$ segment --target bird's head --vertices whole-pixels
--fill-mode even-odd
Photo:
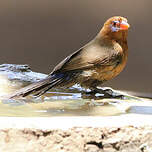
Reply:
[[[111,17],[113,18],[108,19],[104,25],[104,27],[109,28],[110,28],[111,32],[112,32],[127,31],[130,26],[127,22],[127,19],[123,17],[117,16],[115,17]]]
[[[119,16],[114,16],[116,17],[112,17],[105,22],[103,27],[101,31],[101,34],[106,36],[106,35],[112,38],[113,39],[123,39],[121,38],[125,36],[126,38],[127,36],[128,28],[131,26],[129,25],[126,18]]]

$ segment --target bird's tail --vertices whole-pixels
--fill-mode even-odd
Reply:
[[[59,78],[55,78],[55,79],[51,77],[48,77],[44,79],[34,83],[23,88],[17,91],[9,96],[7,97],[10,99],[20,97],[24,97],[32,93],[34,93],[35,96],[39,96],[43,94],[53,87],[60,84],[61,82],[62,84],[63,79]]]

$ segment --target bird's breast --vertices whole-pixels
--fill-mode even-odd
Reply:
[[[82,75],[84,78],[85,79],[92,79],[104,82],[105,81],[109,80],[117,76],[124,68],[126,64],[127,59],[126,57],[122,57],[122,59],[116,63],[115,63],[111,65],[103,65],[96,67],[96,68],[84,71],[83,71]]]
[[[108,66],[104,66],[100,68],[98,68],[96,69],[96,73],[94,73],[93,77],[98,80],[102,81],[106,81],[111,79],[115,77],[123,70],[124,66],[122,63],[117,63],[119,64]]]

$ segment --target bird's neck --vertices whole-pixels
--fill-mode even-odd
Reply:
[[[101,30],[97,36],[96,39],[101,45],[104,45],[110,47],[114,47],[118,45],[119,44],[122,49],[121,48],[122,52],[122,55],[124,59],[124,61],[123,59],[124,63],[126,63],[128,56],[128,52],[127,37],[127,31],[121,31],[121,33],[113,33],[109,31],[107,31]]]
[[[128,31],[112,32],[111,32],[109,28],[109,30],[105,30],[103,27],[99,33],[96,38],[100,41],[103,42],[104,40],[104,43],[108,43],[111,44],[109,43],[113,44],[118,43],[123,49],[127,51],[128,50],[127,43],[127,39]]]

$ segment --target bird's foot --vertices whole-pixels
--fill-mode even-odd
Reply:
[[[95,89],[96,93],[100,93],[104,95],[104,98],[115,98],[124,99],[124,95],[120,95],[116,94],[115,93],[113,90],[109,89],[104,89],[106,90],[101,89],[97,89],[99,88]]]
[[[98,99],[111,98],[115,98],[124,99],[124,96],[123,95],[119,95],[114,93],[113,90],[109,89],[104,89],[106,90],[95,88],[97,89],[94,89],[89,92],[82,93],[82,98],[93,99]],[[96,96],[97,93],[102,94],[102,96],[98,95],[100,96]]]
[[[102,89],[96,88],[94,89],[89,92],[83,92],[82,94],[82,98],[85,99],[91,99],[98,100],[106,98],[111,98],[124,99],[124,95],[116,94],[113,90],[109,89]],[[99,94],[103,94],[101,95],[96,95],[97,93]]]
[[[88,91],[90,92],[83,92],[81,93],[81,97],[84,99],[89,99],[94,100],[98,98],[94,95],[97,94],[93,91]]]
[[[119,95],[106,93],[104,95],[105,98],[111,98],[124,99],[124,95]]]

